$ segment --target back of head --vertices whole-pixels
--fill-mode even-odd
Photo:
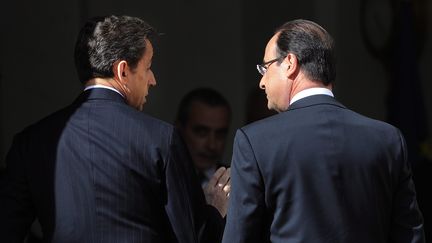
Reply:
[[[275,33],[279,33],[277,44],[278,57],[284,57],[291,53],[295,54],[298,60],[301,69],[307,76],[310,80],[322,82],[325,86],[335,81],[336,69],[333,38],[327,33],[327,31],[317,24],[311,21],[299,19],[287,22],[277,29]]]
[[[199,88],[191,91],[184,96],[180,103],[178,110],[176,121],[183,125],[188,121],[189,116],[191,104],[196,101],[200,102],[206,105],[213,107],[220,107],[218,106],[225,107],[230,114],[231,112],[230,106],[228,102],[220,93],[213,89],[209,88]]]
[[[145,52],[146,48],[146,44],[145,40],[150,38],[155,34],[155,30],[148,24],[139,18],[127,16],[113,16],[95,17],[87,21],[79,33],[75,46],[75,65],[81,82],[84,83],[90,79],[95,78],[109,78],[114,76],[112,68],[114,63],[118,60],[126,60],[131,67],[134,69]]]

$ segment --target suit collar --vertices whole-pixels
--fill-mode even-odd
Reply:
[[[125,99],[119,94],[116,92],[108,89],[98,88],[94,88],[92,89],[86,90],[80,94],[76,100],[76,102],[80,103],[91,100],[108,100],[117,102],[122,103],[126,103]]]
[[[121,92],[117,90],[112,87],[100,84],[94,84],[96,85],[92,85],[85,87],[84,91],[86,91],[90,89],[100,88],[107,89],[111,90],[119,94],[123,97],[124,97],[124,95],[120,93]]]
[[[346,109],[346,107],[337,101],[335,98],[328,95],[313,95],[301,99],[296,101],[289,106],[288,111],[291,110],[317,105],[324,104],[333,105],[342,108]]]

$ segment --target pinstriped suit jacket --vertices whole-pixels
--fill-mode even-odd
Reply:
[[[256,242],[307,243],[420,243],[424,243],[423,219],[418,207],[404,140],[399,131],[388,124],[362,116],[346,108],[329,95],[314,95],[294,102],[287,111],[251,124],[238,130],[235,138],[231,168],[232,187],[226,227],[223,238],[224,243]]]
[[[34,218],[39,218],[46,242],[180,242],[197,242],[206,235],[209,214],[215,217],[217,211],[205,205],[203,194],[197,181],[186,149],[171,125],[150,117],[128,106],[120,95],[108,89],[93,89],[83,92],[72,105],[51,115],[26,129],[16,136],[7,157],[7,169],[0,185],[0,242],[21,242]],[[222,232],[214,232],[217,227],[213,227],[213,233],[217,234]]]

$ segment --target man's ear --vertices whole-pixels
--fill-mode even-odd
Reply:
[[[124,60],[120,60],[122,61],[116,61],[113,66],[114,80],[117,84],[118,88],[121,89],[122,93],[125,94],[129,93],[130,91],[128,87],[128,75],[127,71],[128,67],[127,62]]]
[[[284,60],[284,61],[286,65],[287,77],[291,77],[294,74],[298,73],[299,63],[298,65],[298,60],[295,54],[289,53]]]
[[[127,80],[128,82],[127,75],[127,70],[126,70],[128,67],[127,62],[124,60],[120,60],[122,61],[116,61],[113,66],[114,79],[122,85],[127,85]]]

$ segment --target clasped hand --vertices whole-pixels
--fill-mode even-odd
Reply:
[[[225,167],[220,167],[214,174],[207,185],[205,186],[204,191],[205,196],[207,203],[215,207],[224,218],[226,216],[227,212],[229,197],[231,189],[230,172],[230,168],[226,169]]]

